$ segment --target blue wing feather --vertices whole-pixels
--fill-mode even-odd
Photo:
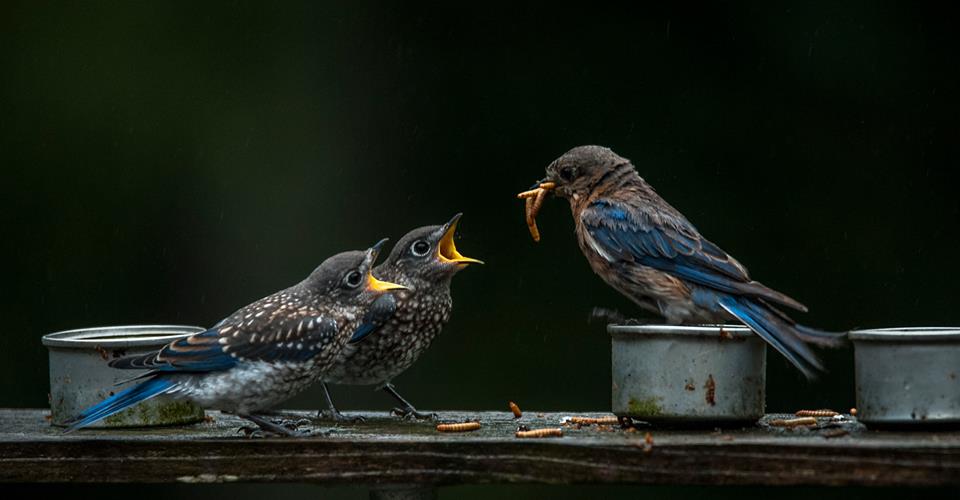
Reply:
[[[349,341],[351,344],[360,342],[372,333],[376,331],[394,315],[397,309],[397,303],[395,295],[391,293],[382,295],[375,300],[365,315],[360,325],[355,331]]]
[[[745,268],[714,244],[702,237],[690,223],[680,216],[661,213],[647,213],[638,208],[631,209],[622,203],[608,200],[597,200],[582,211],[580,219],[589,235],[609,254],[625,261],[630,261],[662,271],[696,284],[729,293],[756,296],[797,310],[806,311],[805,306],[785,295],[750,279]]]

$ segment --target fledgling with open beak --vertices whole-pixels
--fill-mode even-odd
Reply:
[[[670,324],[694,324],[721,323],[731,320],[741,321],[771,345],[809,378],[824,370],[809,344],[836,346],[843,344],[845,334],[818,330],[798,324],[780,309],[785,308],[806,312],[806,307],[788,296],[751,279],[745,267],[706,238],[677,210],[660,197],[638,173],[633,164],[607,148],[598,146],[581,146],[568,151],[546,167],[546,177],[532,189],[517,196],[528,199],[527,219],[534,239],[540,240],[534,219],[545,194],[551,193],[568,201],[572,211],[578,243],[593,270],[608,284],[646,310],[662,316]]]
[[[150,370],[135,379],[141,382],[112,396],[81,413],[68,427],[68,432],[93,424],[140,402],[162,394],[192,401],[205,408],[223,410],[252,421],[265,432],[281,435],[299,435],[286,424],[274,422],[257,414],[293,396],[321,378],[345,346],[361,337],[368,321],[380,321],[378,315],[369,312],[378,299],[404,286],[375,278],[371,271],[384,240],[368,250],[344,252],[328,258],[300,283],[243,307],[208,330],[173,342],[156,352],[115,359],[109,363],[113,368]]]
[[[411,366],[430,345],[450,318],[452,303],[450,288],[452,277],[470,264],[483,264],[478,260],[463,256],[456,248],[454,236],[461,214],[457,214],[446,224],[418,228],[409,232],[398,241],[385,261],[373,270],[381,278],[404,285],[407,289],[378,299],[374,307],[380,318],[392,311],[388,321],[369,321],[382,324],[362,333],[367,339],[346,348],[323,379],[329,417],[337,420],[344,419],[333,404],[326,383],[352,385],[374,385],[388,393],[401,404],[393,411],[402,417],[427,418],[433,416],[419,412],[397,392],[390,381]]]

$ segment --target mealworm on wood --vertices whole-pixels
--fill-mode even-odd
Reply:
[[[813,426],[817,425],[817,420],[813,417],[800,417],[802,418],[786,419],[777,419],[769,421],[769,425],[777,427],[788,427],[809,426]]]
[[[820,409],[818,410],[800,410],[795,412],[795,416],[800,417],[832,417],[840,414],[835,411],[827,409]]]
[[[440,432],[468,432],[477,430],[481,428],[481,424],[478,422],[465,422],[461,423],[450,423],[438,424],[435,429]]]
[[[514,418],[520,418],[522,417],[522,413],[518,405],[512,401],[509,402],[509,407],[514,416]]]
[[[518,438],[532,438],[555,437],[563,437],[563,432],[561,428],[544,428],[542,429],[537,429],[525,431],[519,431],[514,435]]]
[[[615,425],[620,423],[619,417],[614,416],[592,417],[584,417],[574,416],[569,419],[569,422],[574,424],[589,425],[595,424],[606,425]]]

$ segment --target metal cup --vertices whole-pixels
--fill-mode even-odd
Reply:
[[[607,330],[612,336],[612,407],[615,415],[632,417],[651,422],[710,425],[726,422],[754,421],[763,416],[765,407],[766,344],[746,327],[731,325],[678,326],[670,325],[654,325],[632,326],[610,325]]]
[[[858,418],[869,426],[919,426],[941,424],[960,425],[960,328],[928,327],[889,328],[852,331],[849,335],[854,347]]]
[[[201,327],[169,325],[135,325],[80,329],[53,333],[43,336],[42,343],[49,349],[50,402],[53,425],[61,426],[87,408],[134,383],[117,386],[119,382],[131,379],[145,372],[144,370],[119,370],[108,366],[108,360],[126,355],[156,351],[170,342],[205,330]],[[203,409],[190,402],[159,396],[143,402],[105,419],[89,427],[137,427],[193,423],[204,419]]]

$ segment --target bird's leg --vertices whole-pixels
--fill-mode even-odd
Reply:
[[[403,407],[393,409],[394,414],[405,419],[424,419],[435,420],[437,419],[437,415],[433,413],[426,413],[420,412],[410,403],[400,395],[392,384],[388,383],[384,385],[383,390],[389,394],[399,402]]]
[[[291,426],[279,424],[263,418],[261,416],[249,414],[239,414],[238,412],[237,416],[249,420],[258,426],[260,431],[278,436],[293,437],[300,437],[309,435],[309,431],[301,431],[297,429],[299,422],[295,422],[289,421],[288,424],[292,424],[293,429],[289,427]]]
[[[362,422],[366,420],[363,416],[347,417],[337,410],[332,400],[327,384],[321,381],[321,385],[324,394],[328,409],[326,410],[319,410],[317,414],[318,418],[326,419],[328,418],[336,422]]]

